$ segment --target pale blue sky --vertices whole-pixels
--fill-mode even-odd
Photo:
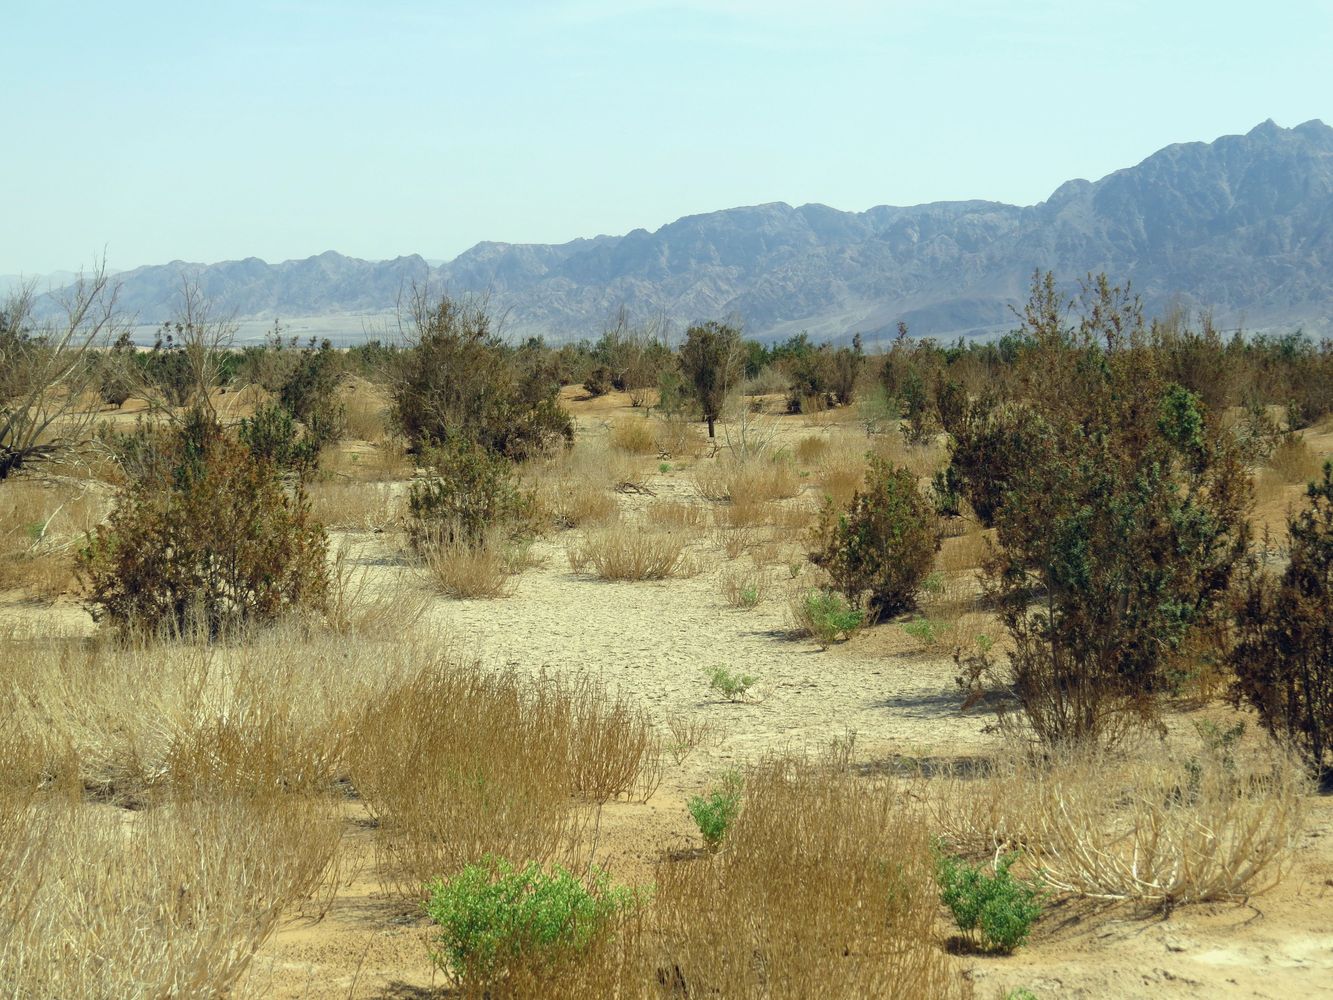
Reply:
[[[1245,131],[1268,117],[1287,127],[1317,116],[1333,122],[1333,5],[1328,1],[1229,4],[1224,2],[891,2],[754,0],[561,0],[480,4],[409,2],[62,3],[9,0],[0,68],[0,185],[8,205],[0,222],[0,273],[37,273],[85,264],[105,247],[111,266],[258,256],[273,261],[331,250],[373,259],[412,253],[448,259],[481,239],[544,243],[660,225],[686,214],[770,201],[821,202],[842,209],[975,197],[1034,204],[1071,176],[1094,178],[1137,161],[1165,144]]]

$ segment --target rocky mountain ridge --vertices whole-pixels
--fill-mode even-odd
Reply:
[[[121,273],[121,302],[147,325],[171,316],[184,276],[192,276],[217,308],[248,320],[392,312],[402,290],[415,280],[452,293],[486,292],[513,335],[542,334],[555,341],[595,335],[622,303],[635,314],[664,313],[679,327],[698,319],[736,315],[754,337],[779,337],[803,329],[820,338],[882,337],[904,319],[916,334],[949,337],[997,332],[1013,326],[1011,307],[1023,301],[1033,269],[1052,269],[1064,280],[1103,270],[1116,279],[1131,279],[1152,311],[1174,304],[1211,309],[1222,324],[1333,333],[1333,129],[1316,120],[1288,129],[1267,121],[1243,135],[1172,145],[1094,182],[1071,179],[1040,204],[1024,207],[984,201],[962,201],[846,212],[821,205],[762,204],[685,217],[658,228],[551,245],[483,242],[438,267],[415,255],[374,263],[333,253],[271,265],[256,258],[205,265],[177,261]]]

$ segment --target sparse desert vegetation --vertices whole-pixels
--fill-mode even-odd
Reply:
[[[237,351],[197,297],[154,350],[113,347],[114,310],[39,333],[21,299],[0,313],[0,788],[0,990],[5,996],[943,997],[1122,995],[1124,968],[1171,966],[1152,989],[1184,998],[1240,978],[1258,995],[1296,995],[1322,974],[1333,845],[1333,639],[1333,347],[1197,330],[1144,317],[1129,292],[1098,279],[1073,303],[1039,275],[1018,330],[999,343],[945,346],[904,335],[880,355],[855,346],[747,342],[734,324],[699,324],[674,351],[664,330],[622,314],[597,343],[507,343],[480,302],[415,297],[407,307],[407,344],[344,349],[281,338]]]

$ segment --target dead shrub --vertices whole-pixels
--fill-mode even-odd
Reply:
[[[664,739],[664,749],[670,754],[677,765],[682,765],[695,750],[712,742],[719,736],[718,731],[713,721],[705,717],[677,713],[668,717],[665,722],[667,735]]]
[[[821,464],[815,476],[816,482],[822,494],[840,509],[846,509],[857,491],[864,487],[867,464],[865,448],[844,445],[830,451]]]
[[[428,578],[441,592],[458,599],[498,598],[508,596],[512,591],[513,565],[504,548],[509,543],[495,532],[478,542],[467,542],[460,537],[452,540],[446,537],[420,546],[419,555]]]
[[[203,1000],[223,995],[239,979],[284,912],[315,891],[329,870],[341,828],[330,800],[298,796],[184,798],[139,813],[80,803],[75,799],[51,793],[26,807],[20,841],[9,845],[24,861],[0,894],[0,985],[16,996],[112,998],[134,996],[170,996]]]
[[[665,501],[650,505],[647,509],[647,518],[653,524],[672,529],[696,529],[704,526],[708,519],[708,509],[700,504],[675,501]]]
[[[658,937],[648,945],[649,967],[659,982],[682,995],[739,998],[790,996],[942,998],[963,996],[963,986],[934,938],[937,901],[930,836],[921,816],[891,788],[821,770],[805,762],[766,762],[746,775],[743,807],[721,851],[696,860],[660,865],[649,920]]]
[[[401,505],[392,488],[381,483],[343,482],[312,483],[307,489],[312,517],[330,529],[345,531],[386,531],[401,517]]]
[[[409,574],[402,571],[395,571],[389,580],[376,579],[370,564],[357,562],[350,547],[344,542],[336,550],[331,570],[329,593],[325,611],[325,623],[337,633],[347,635],[356,634],[388,639],[402,636],[420,621],[429,606],[429,596],[423,589],[411,586]]]
[[[796,443],[794,454],[797,464],[807,468],[817,463],[827,455],[830,449],[829,439],[820,435],[808,435]]]
[[[1271,455],[1267,463],[1284,484],[1303,484],[1315,481],[1319,478],[1321,464],[1317,455],[1306,442],[1302,434],[1291,432],[1283,435]]]
[[[381,442],[388,435],[390,419],[388,401],[379,387],[362,380],[355,380],[343,395],[345,437],[372,442]]]
[[[685,553],[686,540],[682,533],[646,529],[620,520],[589,529],[582,538],[568,546],[570,562],[577,573],[590,564],[597,578],[609,581],[630,581],[657,580],[693,574],[698,569]]]
[[[654,424],[656,453],[664,457],[676,459],[697,457],[706,448],[706,441],[701,427],[680,413],[662,413]]]
[[[767,598],[772,580],[767,573],[758,569],[730,568],[723,571],[721,582],[721,589],[724,600],[729,607],[744,610],[752,610]]]
[[[488,854],[577,867],[601,803],[619,794],[650,794],[659,778],[656,740],[650,723],[641,713],[589,682],[524,681],[512,674],[492,674],[436,654],[368,706],[351,753],[353,781],[377,820],[376,835],[392,881],[404,895],[418,896],[426,879],[451,875]]]
[[[927,795],[933,805],[935,825],[959,848],[979,855],[1020,849],[1047,884],[1059,891],[1105,900],[1127,900],[1167,907],[1185,903],[1244,898],[1273,887],[1281,878],[1300,829],[1309,780],[1296,759],[1273,745],[1243,756],[1215,743],[1194,754],[1155,753],[1133,759],[1093,750],[1066,753],[1045,761],[1017,752],[975,771],[935,780]]]

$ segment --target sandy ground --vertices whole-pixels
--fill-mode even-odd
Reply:
[[[534,545],[538,565],[522,574],[511,597],[492,601],[434,601],[427,615],[458,647],[494,667],[530,673],[590,673],[639,700],[660,720],[675,715],[708,719],[718,735],[679,765],[668,761],[661,789],[646,803],[614,802],[604,809],[599,853],[618,881],[649,883],[663,853],[690,844],[693,828],[683,804],[731,766],[770,752],[815,750],[854,729],[859,761],[880,761],[894,755],[954,757],[995,748],[987,714],[962,715],[953,662],[930,656],[891,622],[826,651],[791,635],[785,592],[799,585],[782,565],[772,566],[773,593],[752,612],[727,608],[719,580],[725,567],[715,549],[697,548],[702,571],[687,579],[640,583],[605,583],[571,572],[566,554],[567,534]],[[959,956],[957,960],[986,1000],[1023,986],[1042,998],[1171,997],[1333,997],[1333,796],[1315,797],[1293,870],[1279,888],[1244,905],[1183,906],[1166,917],[1072,902],[1054,904],[1026,947],[1010,958]],[[296,913],[262,950],[245,984],[254,995],[276,997],[423,997],[437,985],[427,953],[427,929],[418,912],[380,884],[369,822],[359,803],[348,802],[342,884],[332,908],[321,917]],[[16,621],[67,634],[91,630],[86,613],[70,600],[40,607],[0,598],[0,624]],[[379,574],[407,572],[385,536],[350,535],[356,558]],[[747,701],[731,704],[709,690],[705,670],[717,665],[756,676],[758,684]],[[652,478],[657,501],[691,495],[687,474],[675,471]],[[614,401],[595,400],[579,418],[587,425],[615,410]],[[634,497],[621,500],[630,510],[648,501]]]

